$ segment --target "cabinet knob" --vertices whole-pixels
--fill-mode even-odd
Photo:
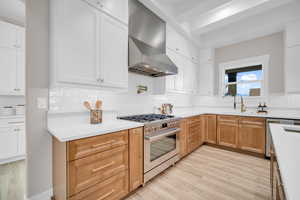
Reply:
[[[97,82],[102,82],[100,83],[104,82],[104,79],[103,78],[99,78],[98,77]]]
[[[16,88],[15,87],[14,91],[20,91],[20,89]]]

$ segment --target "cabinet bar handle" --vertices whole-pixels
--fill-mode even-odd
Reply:
[[[92,144],[92,148],[96,148],[110,144],[112,144],[116,141],[115,140],[111,140],[111,141],[99,144],[93,145]]]
[[[116,162],[113,161],[105,165],[95,169],[92,169],[92,173],[95,173],[104,169],[111,166]]]
[[[102,200],[112,195],[115,191],[113,188],[111,191],[102,196],[97,199],[98,200]]]

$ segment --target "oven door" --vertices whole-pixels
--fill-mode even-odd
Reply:
[[[144,141],[144,173],[148,172],[149,171],[164,162],[173,157],[179,153],[179,138],[180,128],[174,128],[162,131],[153,133],[149,135],[146,135]]]

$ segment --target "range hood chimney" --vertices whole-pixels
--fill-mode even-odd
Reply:
[[[137,0],[129,0],[129,71],[140,74],[154,77],[158,77],[177,74],[178,70],[176,66],[170,59],[166,54],[166,23],[160,18],[141,3]]]

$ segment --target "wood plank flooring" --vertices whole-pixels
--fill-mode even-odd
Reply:
[[[206,146],[203,146],[185,158],[173,167],[170,168],[165,172],[154,179],[145,186],[129,197],[125,200],[270,200],[269,161],[259,158]]]
[[[25,161],[17,161],[19,162],[15,162],[3,165],[0,165],[0,200],[24,200],[25,182]]]

